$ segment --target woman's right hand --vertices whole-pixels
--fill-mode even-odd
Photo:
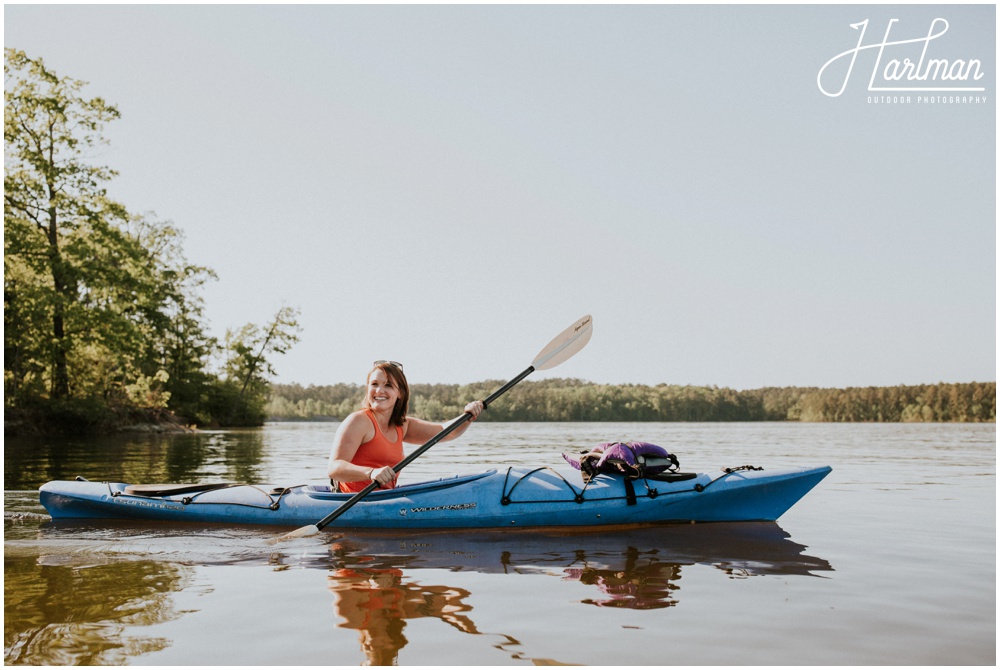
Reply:
[[[391,483],[395,478],[396,474],[392,467],[388,466],[384,466],[384,467],[372,469],[369,475],[370,480],[377,483],[381,486]]]

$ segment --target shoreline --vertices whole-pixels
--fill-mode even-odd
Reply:
[[[162,410],[130,411],[124,417],[108,411],[87,415],[77,412],[61,412],[46,408],[18,409],[6,407],[4,411],[4,437],[37,437],[91,435],[110,435],[126,433],[169,434],[198,432],[198,426],[184,422],[173,414]]]

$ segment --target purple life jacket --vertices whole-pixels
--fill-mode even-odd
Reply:
[[[588,451],[581,452],[579,456],[566,453],[562,454],[565,460],[575,468],[582,471],[585,483],[599,473],[606,473],[623,475],[630,480],[661,474],[670,471],[676,471],[679,467],[679,462],[676,456],[669,453],[661,447],[647,442],[615,442],[601,444]]]

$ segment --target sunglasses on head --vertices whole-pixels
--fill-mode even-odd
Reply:
[[[399,362],[390,360],[377,360],[373,362],[373,366],[377,366],[379,365],[386,364],[394,366],[402,370],[403,368],[403,364]]]

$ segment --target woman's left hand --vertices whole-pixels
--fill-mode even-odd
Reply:
[[[477,400],[467,404],[464,411],[472,415],[472,421],[476,420],[485,407],[482,401]]]

